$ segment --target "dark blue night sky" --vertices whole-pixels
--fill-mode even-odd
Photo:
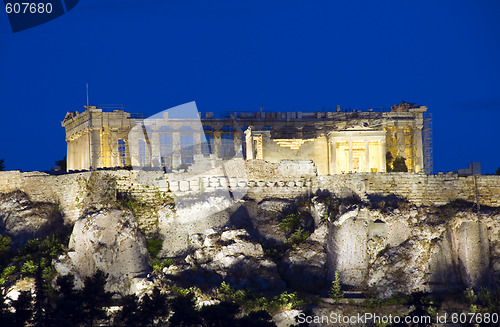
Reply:
[[[75,8],[55,20],[22,32],[12,33],[6,13],[0,13],[0,108],[1,112],[0,157],[5,159],[7,169],[48,170],[66,154],[65,133],[60,124],[67,111],[82,110],[86,102],[85,83],[89,83],[90,103],[94,105],[123,104],[129,112],[142,112],[149,115],[186,102],[196,101],[199,111],[257,111],[263,102],[266,111],[312,111],[332,109],[336,107],[359,109],[389,107],[402,100],[428,106],[434,117],[434,172],[465,168],[468,162],[482,161],[484,173],[493,173],[500,164],[500,2],[492,0],[462,1],[281,1],[81,0]]]

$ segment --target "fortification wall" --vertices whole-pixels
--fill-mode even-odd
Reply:
[[[386,196],[391,194],[405,198],[417,205],[443,205],[451,201],[460,199],[472,202],[476,202],[476,194],[480,204],[496,207],[500,206],[500,176],[474,176],[460,177],[455,174],[446,174],[432,175],[408,173],[362,173],[353,174],[326,176],[320,176],[316,178],[312,188],[332,191],[341,196],[342,190],[349,189],[355,192],[363,198],[379,195]]]
[[[203,192],[209,192],[227,189],[228,185],[233,189],[247,190],[249,196],[257,199],[270,196],[289,197],[315,193],[319,190],[327,191],[341,197],[354,192],[365,200],[371,197],[394,195],[406,198],[417,205],[442,205],[454,200],[461,199],[472,202],[476,202],[476,192],[481,205],[500,206],[500,176],[477,176],[461,177],[451,174],[430,175],[409,173],[366,173],[324,176],[286,176],[282,174],[259,174],[254,171],[247,179],[239,177],[210,176],[194,177],[188,180],[168,180],[168,176],[160,172],[142,172],[122,170],[99,172],[109,174],[116,177],[118,191],[131,193],[140,198],[146,199],[159,192],[174,192],[178,195],[193,195]],[[61,175],[51,175],[39,172],[0,171],[0,194],[20,190],[28,194],[33,201],[58,203],[67,221],[75,221],[81,215],[81,210],[78,206],[78,199],[83,193],[84,181],[89,178],[91,172],[85,172]],[[146,179],[147,183],[139,182]]]

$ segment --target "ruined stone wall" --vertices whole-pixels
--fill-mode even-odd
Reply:
[[[263,165],[258,169],[255,163],[254,171],[250,171],[246,179],[241,177],[205,176],[168,182],[165,175],[159,172],[111,171],[105,172],[116,177],[118,190],[131,193],[137,197],[146,199],[158,192],[171,191],[194,195],[204,192],[209,192],[227,188],[228,184],[232,188],[246,188],[252,198],[262,198],[267,196],[290,197],[314,193],[320,190],[326,190],[338,196],[355,193],[365,200],[375,196],[395,195],[406,198],[417,205],[442,205],[454,200],[461,199],[472,202],[476,202],[476,192],[481,205],[500,206],[500,176],[478,176],[460,177],[452,174],[430,175],[407,173],[365,173],[325,176],[299,175],[288,175],[289,171]],[[82,181],[89,178],[90,172],[59,175],[51,175],[39,172],[0,171],[0,193],[6,193],[17,190],[25,191],[34,201],[58,203],[67,221],[75,221],[81,213],[77,205],[78,198],[82,193]],[[147,183],[137,182],[147,180]]]
[[[355,192],[363,198],[378,195],[386,196],[391,194],[406,198],[417,205],[443,205],[451,201],[460,199],[472,202],[476,202],[476,193],[481,205],[500,207],[500,176],[476,176],[460,177],[455,174],[430,175],[407,173],[361,173],[352,174],[316,177],[313,189],[326,189],[338,194],[347,188]],[[477,194],[476,191],[476,180],[477,182]]]

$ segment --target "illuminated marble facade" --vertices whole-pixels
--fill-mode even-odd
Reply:
[[[259,112],[255,113],[235,112],[227,115],[223,118],[214,118],[212,113],[191,121],[170,118],[166,115],[153,119],[141,119],[121,110],[106,112],[94,106],[86,106],[84,113],[68,112],[62,124],[66,131],[68,170],[84,170],[101,168],[135,166],[176,168],[188,166],[200,157],[230,158],[240,153],[247,160],[255,159],[276,162],[283,160],[313,160],[319,175],[365,172],[384,172],[386,168],[386,153],[390,151],[393,157],[404,157],[409,172],[421,172],[424,168],[422,134],[423,114],[428,108],[403,102],[386,111],[343,111],[307,113],[297,112]],[[129,133],[137,124],[142,125],[149,141],[131,140],[137,143],[130,146]]]

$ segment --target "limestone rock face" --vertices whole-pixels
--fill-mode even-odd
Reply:
[[[164,207],[159,209],[159,232],[164,239],[162,256],[175,256],[186,252],[192,245],[189,240],[191,235],[200,233],[210,228],[218,228],[228,224],[230,220],[239,204],[232,205],[230,199],[220,196],[211,196],[206,198],[194,197],[191,199],[184,199],[182,205],[175,208],[175,210],[170,207]]]
[[[323,291],[329,287],[326,281],[327,265],[326,267],[327,257],[325,247],[328,229],[326,225],[322,225],[304,242],[298,245],[296,249],[288,250],[280,264],[283,277],[287,283],[297,289],[301,289],[308,292],[319,292]]]
[[[240,229],[237,230],[231,229],[220,232],[213,229],[208,229],[204,234],[203,246],[185,258],[186,265],[180,269],[177,268],[176,276],[185,279],[218,286],[223,280],[229,283],[236,288],[249,288],[272,291],[276,291],[284,288],[284,283],[280,277],[275,263],[263,256],[263,250],[261,245],[253,241],[247,231]]]
[[[500,241],[498,237],[500,228],[500,214],[479,214],[468,211],[462,211],[448,217],[439,216],[425,208],[395,209],[388,213],[383,213],[378,210],[370,210],[354,208],[339,217],[336,221],[330,224],[327,245],[329,278],[332,279],[335,270],[339,271],[342,283],[357,288],[370,288],[379,296],[386,298],[398,293],[458,291],[466,287],[479,288],[483,286],[489,287],[500,278]]]
[[[117,292],[125,294],[135,291],[134,279],[142,276],[150,270],[147,260],[148,253],[145,240],[143,236],[138,229],[134,218],[131,213],[118,210],[110,210],[87,215],[79,219],[75,224],[70,240],[67,258],[61,258],[56,266],[57,270],[62,274],[70,272],[81,280],[85,277],[93,275],[99,269],[109,274],[106,287],[108,291]]]
[[[61,214],[55,204],[36,202],[32,202],[24,192],[17,191],[7,194],[0,194],[0,233],[11,237],[16,247],[22,246],[27,240],[39,237],[44,237],[63,227],[63,220]]]

